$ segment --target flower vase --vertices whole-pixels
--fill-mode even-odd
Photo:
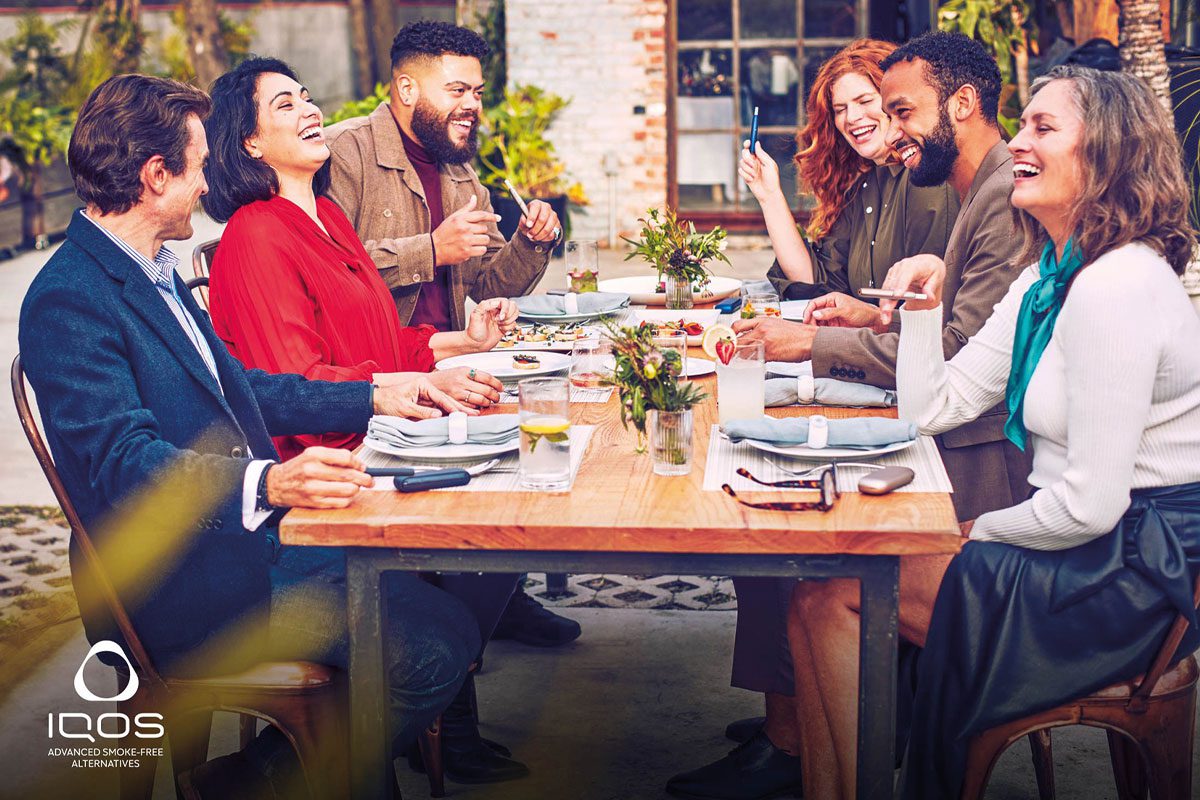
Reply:
[[[677,277],[667,272],[665,282],[665,308],[670,309],[692,309],[694,304],[693,293],[690,279],[686,277]]]
[[[647,423],[654,474],[666,476],[679,476],[688,474],[691,470],[693,415],[692,409],[674,411],[661,411],[650,408],[647,412]]]

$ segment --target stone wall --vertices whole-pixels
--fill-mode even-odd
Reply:
[[[606,159],[616,166],[616,220],[619,233],[629,235],[648,207],[665,205],[667,195],[666,42],[666,0],[590,0],[586,2],[548,4],[539,0],[506,0],[508,83],[530,83],[572,99],[549,133],[571,176],[582,182],[591,201],[586,214],[572,216],[572,237],[607,241],[609,228],[609,179],[605,171]]]

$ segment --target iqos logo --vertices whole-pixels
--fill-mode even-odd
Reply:
[[[90,702],[120,702],[128,700],[136,694],[140,684],[138,676],[129,658],[117,643],[106,639],[97,643],[91,648],[74,677],[74,688],[79,697]],[[83,712],[64,712],[56,714],[52,712],[48,716],[48,735],[52,740],[56,735],[71,739],[84,739],[94,743],[97,736],[106,739],[123,739],[131,734],[139,738],[148,739],[162,738],[165,734],[162,714],[144,712],[133,716],[118,712],[103,713],[95,717]],[[84,671],[91,658],[100,653],[111,653],[120,656],[128,668],[129,680],[125,688],[113,697],[101,697],[92,692],[87,686],[84,679]]]

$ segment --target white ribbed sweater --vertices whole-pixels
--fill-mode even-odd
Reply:
[[[1024,419],[1033,453],[1033,468],[1029,483],[1038,489],[1026,502],[979,516],[970,535],[973,539],[1005,542],[1041,550],[1061,550],[1079,545],[1110,531],[1130,504],[1130,490],[1200,481],[1200,321],[1177,277],[1160,255],[1136,242],[1111,251],[1081,271],[1070,288],[1049,343],[1031,377],[1024,404]],[[897,373],[900,418],[916,422],[923,433],[940,433],[971,420],[1004,398],[1017,316],[1026,290],[1039,275],[1036,264],[1023,271],[980,331],[947,363],[943,360],[941,340],[942,310],[902,311]]]

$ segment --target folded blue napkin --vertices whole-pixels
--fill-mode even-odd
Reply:
[[[630,300],[629,295],[621,293],[590,292],[576,295],[579,314],[600,314],[614,312],[627,306]],[[513,299],[520,313],[543,316],[566,315],[565,295],[547,295],[543,294],[518,297]]]
[[[771,378],[765,381],[765,405],[769,407],[792,405],[815,405],[870,407],[891,407],[896,405],[896,392],[869,385],[831,379],[802,376],[798,378],[785,377]]]
[[[914,423],[894,419],[863,417],[857,418],[828,420],[828,447],[859,449],[869,449],[912,440],[917,437],[917,429]],[[765,418],[750,420],[733,420],[721,427],[724,432],[735,443],[745,439],[751,439],[779,446],[800,445],[808,444],[809,420],[805,417],[779,419]]]
[[[376,415],[369,422],[367,437],[389,444],[402,447],[430,447],[447,444],[449,440],[449,417],[421,420],[410,420],[400,417]],[[506,443],[515,439],[518,435],[519,418],[514,414],[495,414],[466,418],[467,443],[489,445]]]
[[[801,362],[791,362],[769,361],[765,363],[765,369],[767,377],[788,377],[813,376],[812,362],[810,360]]]

